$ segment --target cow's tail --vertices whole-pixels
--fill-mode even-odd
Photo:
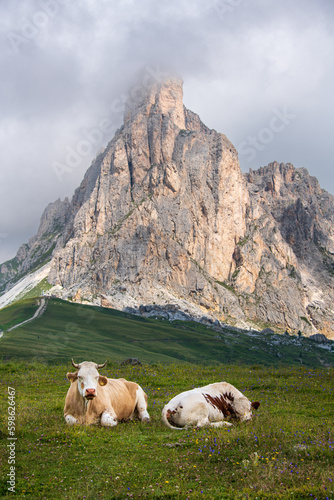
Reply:
[[[181,427],[172,426],[168,419],[169,413],[170,415],[170,410],[168,407],[168,405],[167,405],[163,408],[162,413],[162,421],[170,428],[176,430],[182,430],[185,428]]]

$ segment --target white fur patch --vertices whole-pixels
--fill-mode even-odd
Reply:
[[[118,425],[116,424],[118,423],[116,418],[109,413],[111,412],[106,411],[102,413],[101,420],[101,425],[103,426],[110,427]]]
[[[65,418],[66,423],[69,425],[74,425],[79,423],[79,422],[76,418],[71,415],[66,415]]]
[[[150,421],[150,417],[148,412],[146,411],[148,410],[145,410],[140,413],[139,417],[141,421],[148,421],[146,422]]]
[[[233,424],[229,422],[225,421],[222,421],[218,422],[211,422],[211,426],[219,428],[220,427],[228,426],[232,426]]]

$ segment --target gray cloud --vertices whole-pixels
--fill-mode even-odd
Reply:
[[[60,178],[53,167],[55,162],[64,163],[68,152],[76,150],[82,141],[106,119],[110,120],[112,130],[120,125],[122,117],[119,105],[138,72],[148,65],[172,68],[184,78],[184,99],[186,106],[198,113],[207,125],[227,135],[238,149],[242,169],[257,168],[272,161],[289,162],[308,168],[311,175],[317,176],[322,186],[334,194],[334,181],[331,156],[331,135],[334,112],[332,93],[334,70],[333,3],[325,0],[298,0],[294,2],[267,0],[213,0],[206,3],[199,0],[172,0],[168,3],[149,0],[99,0],[83,0],[79,4],[64,0],[15,0],[0,3],[2,26],[1,39],[0,120],[1,164],[0,171],[0,262],[13,257],[20,243],[28,240],[36,231],[42,211],[50,201],[72,195],[97,151],[111,138],[107,133]]]

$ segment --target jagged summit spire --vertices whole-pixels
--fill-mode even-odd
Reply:
[[[181,78],[166,78],[143,80],[141,84],[133,87],[126,103],[124,117],[124,141],[131,178],[132,192],[134,193],[137,188],[142,189],[142,184],[151,168],[156,165],[165,165],[171,162],[176,140],[181,130],[186,128],[186,113],[183,103],[183,82]]]
[[[135,121],[138,114],[145,115],[157,114],[169,117],[174,124],[181,129],[185,128],[185,121],[183,101],[183,80],[178,76],[167,76],[163,77],[155,77],[144,78],[140,84],[135,85],[130,89],[125,106],[124,117],[124,124]]]

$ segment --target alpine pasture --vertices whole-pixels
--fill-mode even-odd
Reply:
[[[33,314],[35,307],[30,300],[0,310],[0,327],[5,332],[0,342],[2,360],[0,365],[1,405],[0,495],[36,499],[123,499],[127,498],[202,499],[330,499],[334,499],[333,414],[333,354],[331,349],[322,349],[306,339],[280,337],[281,344],[266,336],[262,339],[230,330],[218,333],[206,326],[193,323],[175,324],[160,320],[139,318],[113,311],[80,306],[59,301],[51,301],[42,317],[9,332],[9,327]],[[124,377],[141,385],[147,394],[151,423],[128,421],[109,429],[98,426],[67,426],[63,417],[64,401],[69,384],[65,373],[74,371],[70,361],[72,356],[76,362],[86,360],[102,363],[108,358],[108,364],[99,373],[112,378]],[[172,397],[184,390],[222,380],[230,382],[251,400],[262,402],[250,423],[233,422],[233,427],[219,429],[205,428],[172,431],[161,422],[161,409]],[[9,387],[15,390],[15,493],[8,490],[9,465],[8,428]],[[138,357],[142,362],[142,366],[121,366],[120,362],[126,357]]]

